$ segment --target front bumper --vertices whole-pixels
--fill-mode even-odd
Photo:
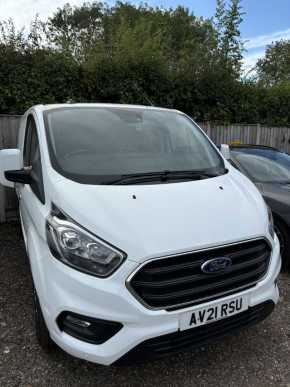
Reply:
[[[35,270],[39,270],[38,275],[34,272],[34,281],[40,300],[43,312],[51,337],[63,350],[76,357],[105,365],[109,365],[115,362],[140,344],[154,338],[178,332],[180,315],[186,312],[211,305],[212,301],[180,310],[169,312],[162,310],[156,311],[148,309],[139,303],[128,290],[125,285],[128,275],[136,269],[137,264],[129,260],[111,277],[107,279],[97,279],[72,269],[64,265],[50,256],[44,243],[41,249],[42,258]],[[69,311],[82,315],[105,320],[121,322],[123,327],[117,334],[101,345],[90,344],[77,339],[61,331],[57,324],[57,317],[64,311]],[[281,264],[279,248],[279,244],[276,238],[273,248],[270,266],[266,277],[253,288],[235,294],[236,296],[248,295],[250,309],[265,302],[278,303],[279,293],[276,282],[280,271]],[[221,297],[219,301],[226,301],[234,296]],[[42,255],[46,249],[48,256]]]
[[[183,331],[179,331],[147,340],[136,347],[117,362],[120,363],[125,363],[135,361],[139,359],[151,359],[154,357],[161,357],[182,350],[186,350],[207,344],[211,344],[220,339],[228,334],[255,324],[263,320],[272,313],[275,306],[274,301],[268,301],[248,309],[248,310],[236,315],[205,325]]]

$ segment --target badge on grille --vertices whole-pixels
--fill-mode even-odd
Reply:
[[[209,274],[215,274],[219,272],[225,271],[232,266],[232,261],[230,258],[226,257],[219,257],[207,261],[202,264],[201,269],[204,273]]]

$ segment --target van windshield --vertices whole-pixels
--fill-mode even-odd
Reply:
[[[51,161],[53,166],[60,174],[77,182],[89,184],[105,184],[120,178],[155,173],[174,173],[176,177],[179,172],[195,172],[210,177],[225,173],[224,163],[219,154],[194,122],[186,116],[178,112],[146,108],[106,107],[69,107],[44,111],[44,117]],[[152,183],[158,180],[152,178]]]

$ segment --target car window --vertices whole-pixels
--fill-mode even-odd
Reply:
[[[45,203],[44,189],[43,182],[42,167],[41,160],[39,143],[36,126],[33,116],[29,116],[27,122],[24,150],[24,167],[31,167],[31,174],[33,181],[31,184],[31,188],[34,193],[41,202]]]
[[[233,159],[237,161],[242,167],[246,172],[254,181],[263,183],[268,182],[277,183],[290,182],[290,156],[274,150],[263,150],[257,149],[255,153],[253,150],[243,152],[237,151],[232,151]]]

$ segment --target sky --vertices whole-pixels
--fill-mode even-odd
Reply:
[[[290,39],[290,0],[242,0],[242,5],[245,13],[244,18],[241,28],[242,37],[245,41],[245,45],[246,51],[244,55],[245,71],[250,70],[255,64],[258,58],[263,57],[266,45],[276,40],[285,39]],[[68,2],[72,5],[81,5],[85,0],[0,0],[0,19],[12,18],[18,28],[25,26],[29,26],[31,20],[37,13],[43,19],[50,15],[59,7],[61,7]],[[183,5],[189,8],[196,16],[212,17],[215,12],[216,0],[147,0],[148,4],[153,6],[174,7],[178,5]],[[132,3],[139,3],[138,1],[131,0]],[[111,4],[114,2],[109,0],[107,3]]]

